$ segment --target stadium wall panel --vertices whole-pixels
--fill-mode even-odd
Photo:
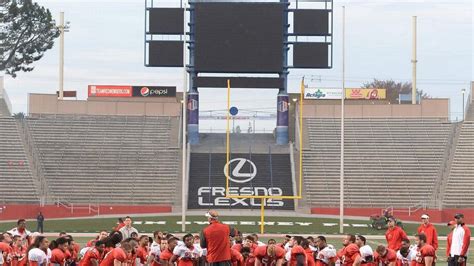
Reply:
[[[30,115],[39,114],[55,114],[98,115],[114,115],[137,116],[181,116],[181,104],[176,97],[168,97],[173,100],[165,99],[163,100],[150,98],[138,101],[132,97],[128,98],[117,98],[116,102],[109,99],[101,101],[96,99],[84,101],[85,100],[58,100],[56,95],[52,94],[29,94],[28,112]]]
[[[361,104],[356,100],[347,100],[345,110],[347,118],[363,118],[386,117],[407,118],[420,117],[431,118],[435,117],[448,119],[449,115],[449,99],[424,99],[421,104],[414,105],[404,104],[401,105],[395,104],[390,105],[383,102],[375,101],[364,101],[366,104]],[[321,104],[327,100],[304,100],[303,117],[308,118],[314,117],[317,118],[340,118],[340,106],[339,101],[328,104]]]

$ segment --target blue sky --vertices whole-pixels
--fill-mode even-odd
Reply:
[[[471,0],[438,1],[434,0],[402,1],[355,1],[335,1],[334,34],[334,68],[329,70],[292,70],[289,79],[289,92],[296,92],[303,74],[311,87],[341,87],[341,6],[346,5],[346,74],[348,87],[357,87],[374,78],[411,81],[411,20],[414,15],[418,16],[418,87],[434,97],[450,98],[452,117],[461,115],[461,88],[468,88],[473,76],[473,5]],[[144,0],[89,1],[77,0],[39,0],[38,2],[51,10],[54,17],[58,18],[60,11],[64,11],[66,20],[71,22],[71,27],[65,38],[65,90],[77,90],[80,99],[87,98],[87,84],[103,84],[170,85],[182,90],[182,69],[145,68],[143,62]],[[26,111],[27,93],[54,93],[58,87],[58,47],[56,44],[41,61],[35,63],[35,71],[28,73],[19,73],[16,79],[5,77],[6,87],[15,112]],[[276,91],[236,90],[233,94],[233,103],[243,109],[259,109],[273,110],[276,104]],[[201,91],[201,110],[225,109],[225,92],[219,89]],[[179,6],[179,1],[164,1],[154,0],[164,6]],[[311,6],[315,4],[301,1],[300,6]]]

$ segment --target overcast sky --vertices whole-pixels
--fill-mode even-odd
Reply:
[[[341,6],[346,5],[346,68],[347,86],[358,87],[374,78],[401,81],[411,81],[411,16],[418,15],[418,87],[434,97],[450,98],[452,117],[461,116],[461,88],[468,89],[473,78],[473,5],[471,0],[438,1],[434,0],[402,1],[360,1],[335,1],[334,34],[334,68],[329,70],[291,70],[289,80],[289,92],[296,92],[303,74],[311,87],[341,87]],[[79,0],[37,0],[40,4],[50,9],[57,21],[60,11],[64,11],[66,20],[71,22],[71,27],[65,38],[65,90],[77,90],[80,99],[87,99],[87,84],[153,85],[170,85],[182,90],[182,69],[145,68],[143,60],[144,40],[144,0],[89,1]],[[58,87],[58,44],[49,50],[41,61],[35,63],[35,71],[28,73],[19,73],[16,79],[5,77],[6,87],[15,112],[26,111],[27,92],[54,93]],[[238,90],[233,94],[234,104],[243,109],[263,109],[272,110],[276,105],[276,91]],[[201,110],[217,110],[225,108],[225,94],[219,89],[201,91]],[[179,1],[164,1],[154,0],[164,6],[179,6]],[[300,2],[300,6],[310,6],[314,4]]]

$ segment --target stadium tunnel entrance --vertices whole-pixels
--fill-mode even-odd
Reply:
[[[296,187],[294,168],[293,148],[292,144],[286,145],[276,145],[272,134],[264,133],[256,133],[248,134],[234,133],[230,134],[230,153],[228,163],[226,153],[226,134],[220,133],[200,133],[200,144],[191,146],[189,172],[188,209],[260,209],[262,203],[266,209],[275,210],[294,210],[295,204],[294,199],[274,199],[238,198],[226,197],[226,195],[253,196],[294,196]],[[228,171],[229,184],[226,184],[226,177]]]

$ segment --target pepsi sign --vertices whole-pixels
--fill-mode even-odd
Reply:
[[[135,97],[176,97],[176,87],[156,86],[133,86],[132,89],[133,89],[132,96]]]

